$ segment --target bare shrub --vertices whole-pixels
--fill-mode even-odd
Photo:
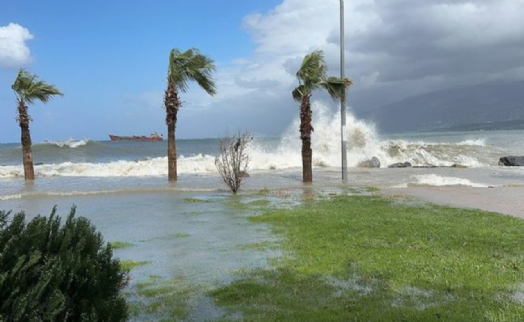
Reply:
[[[250,158],[246,151],[253,138],[250,133],[247,131],[243,133],[238,133],[231,136],[228,133],[224,138],[219,141],[219,148],[220,154],[216,157],[215,162],[219,174],[224,182],[235,195],[238,192],[241,186],[244,177],[248,176],[247,171],[250,160]]]

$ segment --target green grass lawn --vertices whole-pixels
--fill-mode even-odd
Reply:
[[[284,255],[271,270],[264,270],[242,275],[236,282],[211,292],[217,303],[232,314],[240,312],[244,321],[524,321],[524,221],[498,214],[440,206],[398,202],[377,196],[353,196],[309,203],[297,209],[285,210],[272,210],[251,220],[270,224],[276,233],[282,237],[281,245]]]

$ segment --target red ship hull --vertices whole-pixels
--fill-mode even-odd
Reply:
[[[158,136],[123,136],[109,135],[111,141],[138,141],[142,142],[157,141],[163,141],[163,138]]]

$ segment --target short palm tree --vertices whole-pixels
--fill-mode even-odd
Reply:
[[[296,74],[299,82],[299,86],[293,90],[292,94],[295,101],[300,102],[300,131],[302,143],[303,183],[304,182],[308,183],[313,181],[312,168],[312,160],[311,137],[313,130],[312,122],[311,97],[313,92],[318,89],[325,89],[329,94],[333,100],[340,100],[344,98],[346,90],[353,82],[347,78],[327,77],[327,66],[325,62],[323,52],[319,50],[305,56],[303,60],[300,68]]]
[[[35,180],[31,148],[31,139],[29,125],[32,120],[28,112],[28,104],[34,104],[36,100],[39,100],[45,104],[50,101],[53,96],[58,95],[62,96],[63,94],[54,86],[48,84],[41,80],[35,75],[33,75],[21,68],[16,79],[12,86],[17,98],[18,108],[18,116],[17,120],[21,129],[21,140],[23,151],[23,155],[24,175],[26,180]]]
[[[166,111],[166,122],[168,129],[168,175],[169,181],[177,181],[177,163],[175,134],[177,118],[177,114],[181,106],[181,102],[179,96],[179,91],[186,92],[190,81],[194,81],[210,95],[216,94],[216,86],[212,76],[215,69],[214,61],[200,53],[198,49],[192,48],[184,52],[177,49],[172,49],[169,56],[169,62],[167,84],[167,88],[165,92],[164,102]]]

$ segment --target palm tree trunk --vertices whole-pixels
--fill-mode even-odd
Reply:
[[[177,181],[177,160],[176,147],[175,124],[173,123],[168,124],[168,181]]]
[[[176,89],[175,83],[172,80],[168,79],[168,87],[166,91],[164,100],[166,111],[166,123],[168,127],[168,181],[177,181],[177,164],[176,141],[175,131],[176,131],[177,114],[180,103]]]
[[[303,174],[303,183],[310,183],[313,181],[312,164],[311,134],[314,130],[312,126],[312,114],[310,100],[310,96],[306,95],[302,100],[301,105],[300,118],[301,120],[300,129],[302,144],[302,152]]]
[[[31,143],[32,145],[29,127],[30,118],[28,114],[27,108],[24,101],[20,101],[18,107],[19,119],[19,123],[21,130],[21,142],[23,150],[23,158],[24,174],[25,180],[33,180],[35,179],[33,162],[32,158]]]

